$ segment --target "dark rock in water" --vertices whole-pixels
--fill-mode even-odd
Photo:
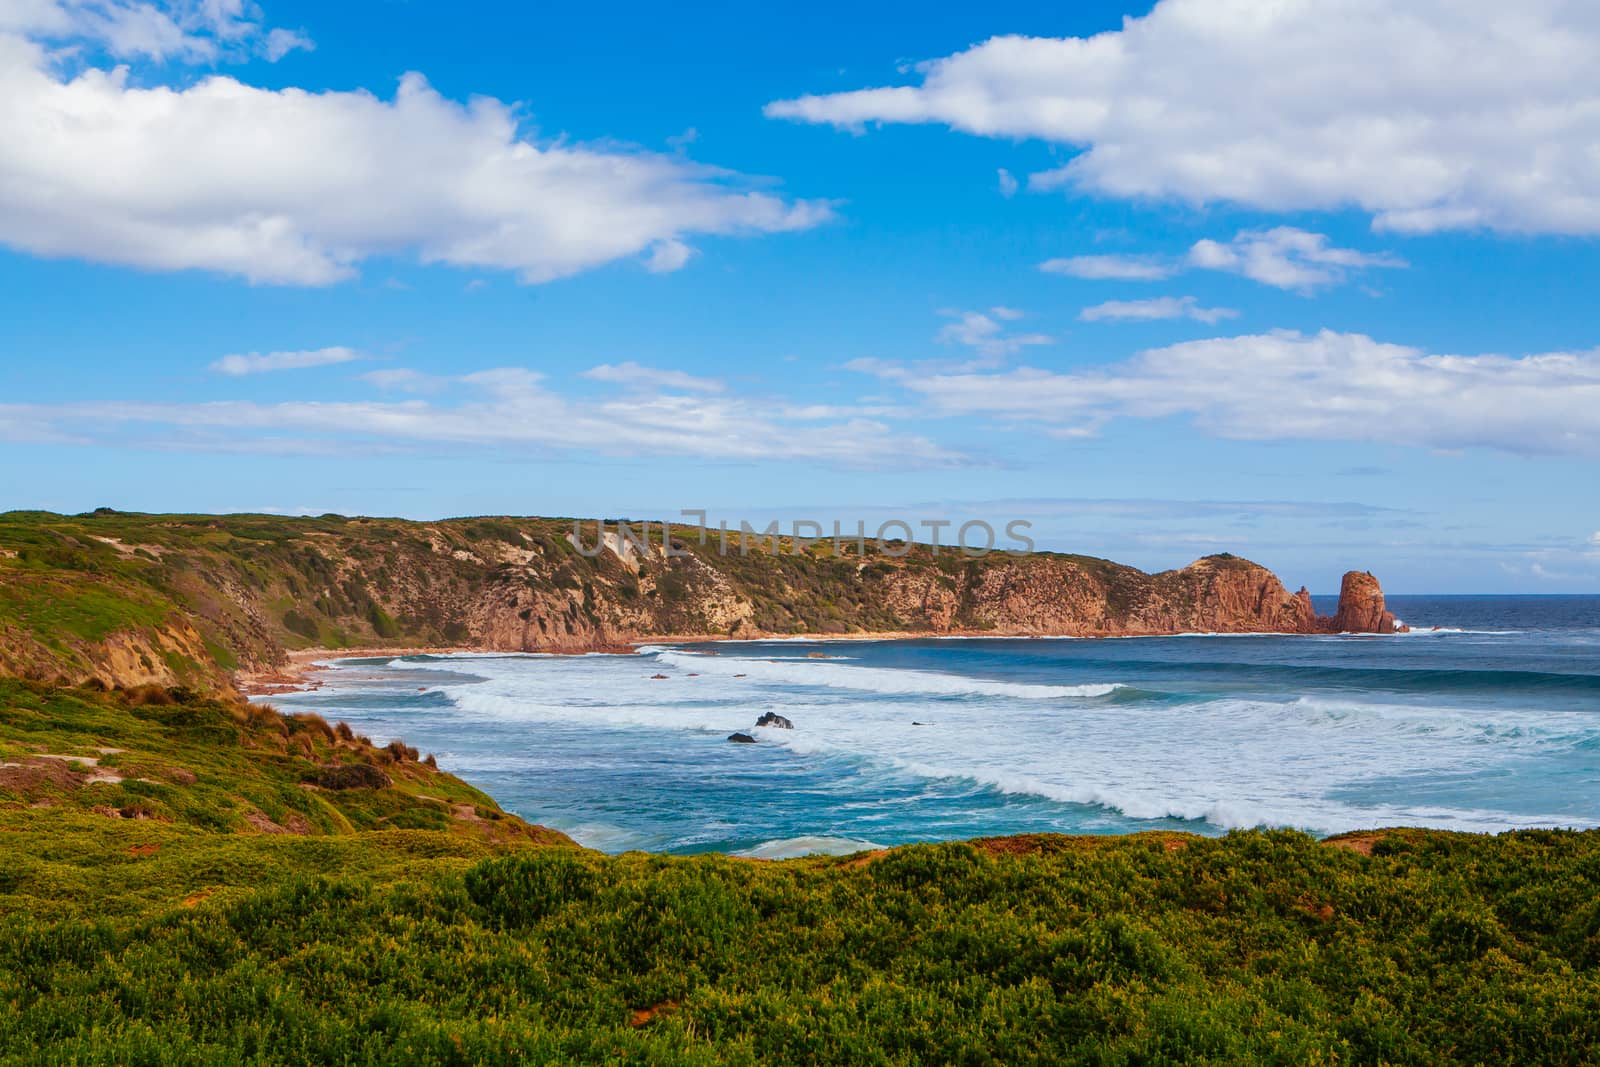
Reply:
[[[737,732],[732,734],[728,737],[728,741],[736,743],[749,744],[756,743],[756,739],[747,733]]]
[[[793,722],[785,717],[772,712],[767,712],[762,715],[755,724],[758,727],[769,727],[785,729],[793,729]]]
[[[928,726],[935,725],[931,723],[926,723],[918,721],[913,721],[912,725],[917,727]]]
[[[669,676],[659,673],[651,676],[651,680],[666,680]]]

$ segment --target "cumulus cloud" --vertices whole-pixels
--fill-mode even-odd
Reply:
[[[350,362],[363,358],[359,352],[346,347],[336,346],[313,350],[284,351],[227,355],[209,365],[212,371],[231,376],[243,376],[269,372],[308,368]]]
[[[321,286],[351,277],[370,256],[410,254],[427,263],[505,270],[535,284],[647,252],[651,270],[674,270],[687,263],[691,236],[771,233],[812,227],[831,216],[824,202],[793,202],[727,172],[666,155],[531,137],[520,127],[514,107],[482,97],[463,105],[440,96],[419,73],[406,74],[391,99],[363,91],[268,90],[216,75],[182,87],[138,87],[124,68],[61,72],[36,18],[12,10],[18,0],[0,0],[0,85],[0,242],[32,254],[75,257],[158,270],[204,269],[263,283]],[[138,46],[119,36],[113,49],[187,55],[180,43]],[[238,4],[207,0],[225,14]],[[71,12],[105,8],[84,3]]]
[[[1326,236],[1291,227],[1284,226],[1266,230],[1242,231],[1227,245],[1207,238],[1196,242],[1188,254],[1188,264],[1198,268],[1233,272],[1277,288],[1307,291],[1344,282],[1352,271],[1375,267],[1390,268],[1406,266],[1404,260],[1386,253],[1365,253],[1331,246]]]
[[[1007,169],[1001,168],[997,170],[998,190],[1003,197],[1009,198],[1015,195],[1020,187],[1019,180]]]
[[[721,392],[724,387],[721,382],[688,374],[682,371],[647,367],[631,360],[620,364],[602,364],[583,372],[582,376],[589,379],[636,388],[656,389],[660,388],[696,392]]]
[[[697,391],[693,388],[628,389],[596,398],[568,396],[535,371],[516,367],[485,370],[451,379],[441,399],[339,400],[307,399],[275,403],[236,401],[177,403],[114,401],[46,405],[0,404],[0,439],[205,451],[345,455],[356,451],[398,453],[452,449],[531,458],[554,455],[671,456],[742,462],[815,462],[837,467],[949,467],[969,462],[962,455],[917,434],[898,431],[864,409],[833,407],[806,409],[784,403]]]
[[[1402,4],[1375,0],[1161,0],[1146,17],[1126,19],[1121,30],[1084,38],[999,37],[917,66],[918,84],[801,97],[769,104],[768,116],[854,128],[873,122],[938,123],[970,134],[1014,140],[1034,138],[1082,149],[1066,166],[1030,177],[1032,188],[1072,187],[1118,197],[1233,203],[1271,210],[1362,208],[1378,227],[1418,233],[1470,227],[1533,233],[1600,234],[1600,78],[1600,8],[1570,0],[1415,0]]]
[[[1597,531],[1591,535],[1589,539],[1589,544],[1597,548],[1600,548],[1600,531]]]
[[[1188,416],[1200,430],[1228,438],[1253,440],[1316,439],[1412,445],[1437,449],[1491,448],[1519,454],[1600,454],[1600,350],[1515,357],[1442,355],[1346,333],[1277,332],[1197,341],[1147,351],[1123,363],[1071,374],[1028,367],[993,373],[942,373],[884,364],[856,365],[918,395],[933,415],[993,417],[1039,424],[1059,436],[1089,436],[1113,419]]]
[[[1218,307],[1214,308],[1202,307],[1194,296],[1170,297],[1128,301],[1108,301],[1082,310],[1078,317],[1084,321],[1111,321],[1115,322],[1163,320],[1185,318],[1209,324],[1238,316],[1239,312],[1234,309]]]
[[[1040,264],[1041,271],[1091,280],[1125,280],[1148,281],[1162,280],[1172,277],[1179,269],[1177,265],[1149,256],[1084,255],[1050,259]]]

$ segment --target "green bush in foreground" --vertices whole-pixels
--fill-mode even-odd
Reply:
[[[82,815],[66,824],[12,817],[0,898],[0,1057],[15,1061],[96,1063],[237,1062],[438,1063],[583,1061],[881,1063],[1383,1063],[1593,1063],[1600,1052],[1600,833],[1526,832],[1491,838],[1411,830],[1368,836],[1371,856],[1290,832],[1246,832],[1223,837],[1041,838],[909,847],[866,857],[763,863],[719,857],[605,856],[571,849],[495,846],[419,831],[315,839],[224,836],[179,827],[98,826]],[[78,857],[82,889],[34,854],[51,849]],[[138,908],[99,906],[119,886],[137,894]],[[208,878],[217,886],[208,897],[177,898]],[[145,856],[129,854],[134,838],[161,846]]]

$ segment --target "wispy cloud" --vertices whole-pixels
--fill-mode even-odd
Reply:
[[[261,20],[259,9],[244,0],[205,0],[201,2],[148,2],[140,0],[14,0],[0,7],[0,33],[13,33],[55,43],[90,42],[120,59],[146,58],[161,61],[218,62],[259,56],[274,63],[295,50],[313,50],[314,44],[303,31],[280,28],[268,29]]]
[[[364,358],[360,353],[348,347],[335,346],[312,350],[284,351],[227,355],[210,364],[211,371],[231,376],[241,376],[346,363]]]
[[[669,389],[694,392],[722,392],[724,384],[716,380],[696,376],[677,370],[646,367],[632,361],[618,364],[602,364],[583,372],[581,377],[637,389]]]
[[[1041,271],[1092,280],[1117,280],[1154,281],[1168,279],[1178,272],[1178,266],[1154,257],[1145,256],[1098,255],[1083,255],[1046,260],[1039,265]]]
[[[1084,321],[1144,321],[1177,319],[1184,318],[1210,324],[1239,316],[1237,310],[1219,307],[1210,308],[1200,306],[1194,296],[1170,297],[1124,301],[1108,301],[1082,310],[1078,317]]]
[[[864,407],[841,406],[811,410],[776,401],[685,389],[685,383],[705,384],[692,376],[653,372],[669,385],[645,389],[641,378],[619,374],[616,382],[630,387],[598,398],[566,395],[533,370],[511,367],[474,372],[454,379],[446,399],[360,400],[305,399],[276,403],[221,401],[188,404],[120,401],[43,405],[0,404],[0,435],[32,440],[218,452],[267,452],[293,454],[401,453],[442,448],[522,456],[596,454],[619,456],[668,455],[731,462],[813,462],[841,468],[939,468],[969,464],[967,457],[918,434],[899,431]]]
[[[1406,266],[1405,260],[1388,253],[1369,253],[1333,247],[1326,236],[1284,226],[1266,230],[1243,231],[1227,244],[1207,239],[1196,242],[1189,252],[1188,261],[1193,267],[1237,273],[1266,285],[1305,292],[1344,282],[1352,272],[1372,268],[1394,268]]]
[[[1197,341],[1147,351],[1125,362],[1069,374],[1028,367],[1000,372],[945,373],[937,369],[868,362],[853,367],[897,384],[921,398],[932,414],[999,418],[1037,424],[1056,437],[1091,436],[1112,419],[1188,416],[1200,430],[1224,437],[1253,440],[1316,439],[1401,444],[1437,449],[1490,448],[1518,454],[1600,455],[1600,350],[1515,357],[1440,355],[1355,334],[1279,332]]]
[[[359,378],[385,391],[416,393],[428,393],[440,391],[449,386],[449,379],[425,373],[409,368],[386,368],[361,374]]]
[[[1283,225],[1272,229],[1239,231],[1228,243],[1206,238],[1195,242],[1183,258],[1090,255],[1047,260],[1039,265],[1041,271],[1094,280],[1154,281],[1170,278],[1187,269],[1212,270],[1238,274],[1269,286],[1306,293],[1347,281],[1353,273],[1372,268],[1405,268],[1405,260],[1386,252],[1370,253],[1333,246],[1327,236]]]
[[[1026,347],[1051,344],[1054,340],[1049,335],[1033,332],[1015,333],[1004,324],[1025,318],[1025,314],[1019,310],[997,305],[986,312],[944,309],[940,314],[952,320],[943,326],[936,337],[940,343],[963,346],[973,350],[990,363],[1016,353]]]

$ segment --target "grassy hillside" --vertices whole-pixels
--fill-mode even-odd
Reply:
[[[565,838],[504,814],[488,796],[434,767],[433,760],[398,742],[379,749],[344,725],[332,726],[315,715],[283,716],[269,707],[153,687],[111,694],[0,680],[0,812],[10,819],[23,812],[43,826],[64,815],[149,823],[219,833],[334,835],[389,829],[429,829],[474,839],[560,841]]]

